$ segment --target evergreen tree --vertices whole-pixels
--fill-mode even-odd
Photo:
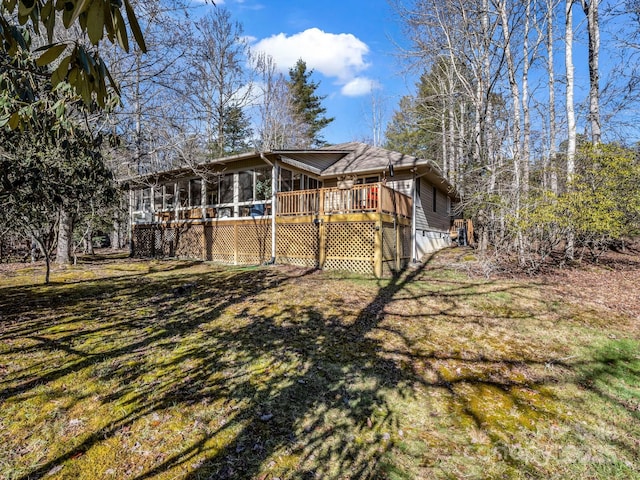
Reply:
[[[243,109],[238,106],[232,106],[227,108],[225,112],[224,135],[222,150],[218,150],[219,141],[210,146],[210,151],[214,156],[223,156],[243,153],[251,150],[251,146],[249,142],[252,136],[252,130],[250,126],[250,121]]]
[[[387,127],[385,134],[386,141],[385,148],[421,158],[426,158],[429,151],[429,144],[420,128],[420,120],[416,106],[417,99],[411,96],[405,96],[401,98],[398,110],[394,113],[393,117]]]
[[[464,168],[463,162],[470,156],[469,149],[472,143],[473,127],[472,129],[473,108],[465,94],[463,86],[455,73],[465,73],[470,77],[464,65],[460,64],[453,67],[448,59],[440,58],[429,70],[424,72],[417,83],[415,96],[406,96],[401,99],[400,104],[385,132],[386,148],[423,158],[431,159],[441,166],[443,174],[451,181],[455,181]]]
[[[288,83],[292,96],[294,111],[300,116],[302,120],[307,126],[308,146],[319,147],[326,145],[326,142],[321,136],[319,132],[335,119],[325,117],[326,112],[326,108],[322,107],[321,102],[327,97],[314,94],[319,86],[319,82],[314,82],[310,79],[314,70],[307,71],[306,63],[300,58],[294,67],[289,70],[290,79]]]
[[[190,68],[186,73],[191,82],[188,99],[195,115],[194,124],[203,130],[210,154],[214,156],[234,150],[233,142],[226,137],[229,131],[237,130],[233,123],[242,123],[242,118],[236,114],[249,105],[253,95],[250,81],[246,67],[249,52],[247,41],[240,23],[232,20],[231,14],[226,8],[218,7],[210,14],[202,18],[195,26],[198,37],[190,59]]]

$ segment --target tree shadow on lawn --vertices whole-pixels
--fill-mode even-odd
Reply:
[[[356,309],[336,298],[326,298],[326,305],[304,303],[304,298],[291,297],[295,284],[309,278],[291,277],[273,269],[176,275],[142,284],[136,279],[127,278],[74,286],[75,318],[66,323],[53,315],[38,326],[34,317],[21,328],[12,323],[11,338],[29,338],[34,350],[62,351],[74,359],[51,367],[43,360],[36,375],[31,368],[0,383],[0,400],[22,399],[68,375],[87,370],[100,381],[111,382],[112,388],[101,393],[101,404],[117,406],[123,413],[80,439],[63,452],[19,478],[40,478],[64,464],[65,475],[72,475],[94,448],[109,439],[120,438],[139,422],[153,420],[161,430],[171,408],[185,409],[190,430],[179,448],[158,455],[146,463],[142,472],[132,469],[114,473],[142,480],[167,473],[188,478],[361,478],[412,477],[411,468],[396,464],[390,455],[405,443],[406,420],[390,397],[411,398],[418,389],[441,392],[455,407],[455,414],[471,420],[493,448],[502,449],[512,429],[529,428],[526,418],[559,418],[558,412],[530,399],[525,392],[559,382],[575,365],[556,358],[523,354],[516,358],[420,350],[402,329],[386,324],[391,315],[404,322],[419,321],[420,314],[389,313],[391,305],[401,296],[414,299],[440,297],[441,307],[422,316],[422,327],[428,335],[431,320],[445,318],[454,326],[466,321],[458,315],[458,300],[483,294],[475,283],[450,281],[440,290],[416,290],[409,287],[419,281],[429,264],[382,283],[365,307]],[[124,310],[111,317],[100,312],[100,303],[91,298],[105,289],[126,292],[117,305]],[[506,463],[527,475],[544,476],[538,465],[505,448],[497,452]],[[484,393],[489,399],[502,400],[510,405],[500,422],[490,424],[490,416],[478,402]],[[513,376],[511,369],[541,367],[551,361],[564,371],[530,379]],[[382,330],[396,339],[389,345],[378,334]],[[490,290],[515,293],[509,286]],[[452,372],[441,363],[454,362]],[[3,351],[0,357],[19,352]]]

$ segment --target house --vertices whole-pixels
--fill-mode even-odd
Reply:
[[[137,256],[175,256],[239,264],[273,262],[328,269],[346,270],[383,277],[398,271],[411,261],[417,261],[426,254],[450,244],[452,205],[457,199],[456,191],[433,162],[361,143],[352,142],[313,150],[280,150],[247,153],[218,159],[183,168],[134,178],[129,183],[133,254]]]

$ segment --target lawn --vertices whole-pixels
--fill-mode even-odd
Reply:
[[[396,279],[381,280],[285,267],[223,267],[201,262],[132,260],[105,255],[52,273],[52,285],[42,285],[43,267],[26,264],[0,268],[0,479],[99,479],[259,479],[602,478],[640,478],[640,261],[636,256],[618,269],[602,266],[563,271],[542,277],[489,279],[466,274],[474,254],[452,250],[436,255],[421,269],[411,269]]]

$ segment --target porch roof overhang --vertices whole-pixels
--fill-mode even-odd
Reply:
[[[212,173],[221,168],[233,168],[233,164],[253,160],[266,163],[276,161],[316,176],[320,179],[330,179],[346,175],[356,175],[360,176],[378,174],[389,171],[389,165],[393,166],[395,172],[411,171],[417,177],[424,177],[455,200],[459,199],[459,194],[453,185],[443,177],[438,166],[432,161],[357,142],[352,142],[330,147],[325,147],[318,149],[279,149],[262,152],[253,151],[215,159],[204,159],[189,166],[121,179],[119,184],[140,188],[158,184],[171,179]]]
[[[321,177],[323,170],[351,153],[351,150],[337,149],[328,149],[326,150],[275,150],[272,153],[278,156],[281,162],[299,169],[307,171]]]
[[[441,173],[440,169],[436,163],[430,160],[416,157],[378,147],[374,147],[359,143],[347,144],[353,145],[348,154],[324,170],[321,174],[322,178],[334,178],[345,175],[353,175],[364,176],[389,172],[389,166],[393,165],[394,173],[411,171],[417,177],[424,177],[455,200],[459,200],[460,194],[455,188]]]
[[[255,151],[209,160],[203,160],[188,166],[124,178],[119,183],[137,186],[150,186],[171,179],[200,174],[215,170],[220,167],[226,167],[239,162],[250,160],[258,160],[262,162],[264,158],[270,161],[276,160],[301,170],[320,176],[322,171],[327,165],[331,165],[350,153],[351,150],[338,149],[314,150],[288,150]]]
[[[261,158],[259,152],[253,151],[249,152],[210,160],[203,160],[198,162],[194,162],[192,165],[183,167],[124,178],[120,180],[121,184],[128,184],[134,186],[146,186],[153,185],[166,180],[195,175],[204,173],[209,170],[213,170],[217,167],[224,167],[232,163],[248,160]]]

